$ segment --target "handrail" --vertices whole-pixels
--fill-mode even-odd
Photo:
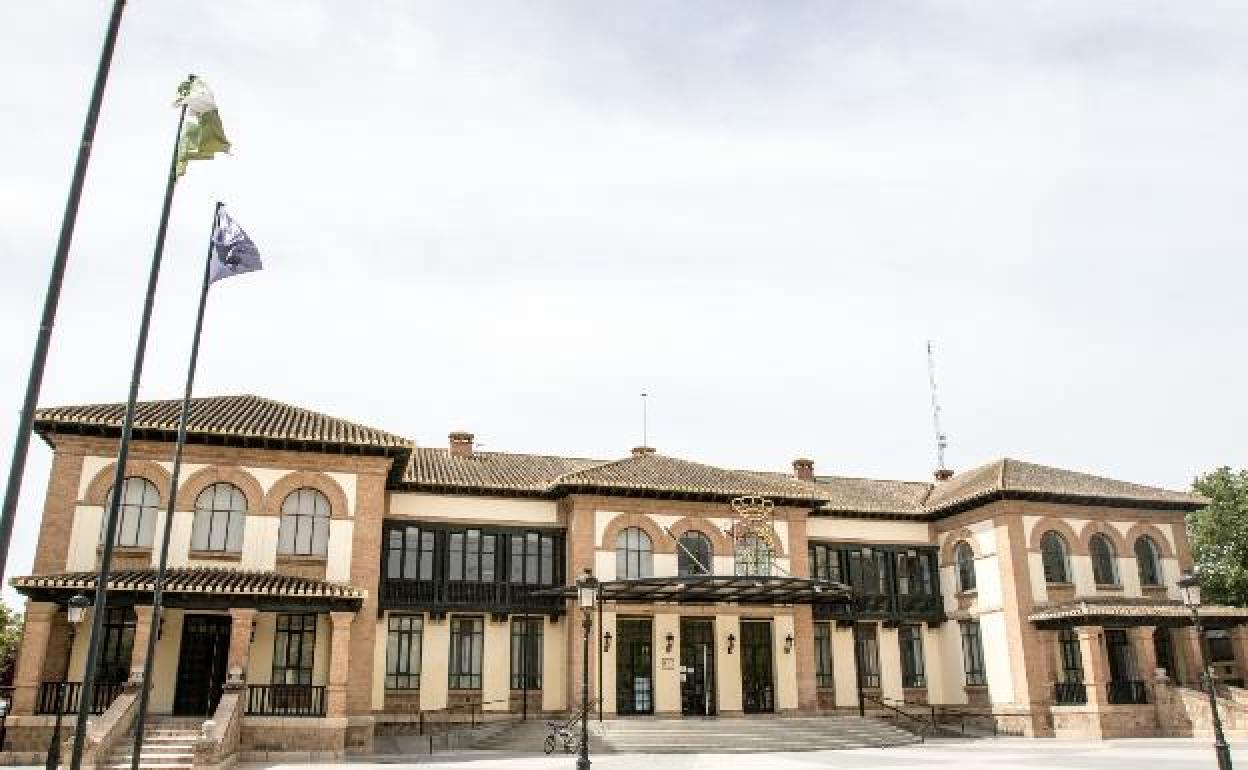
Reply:
[[[927,730],[929,726],[934,726],[934,723],[929,724],[926,720],[911,714],[887,702],[886,698],[871,696],[859,691],[860,705],[860,713],[865,711],[864,705],[867,701],[877,704],[885,709],[917,723],[920,727],[918,734],[921,742],[925,742]]]

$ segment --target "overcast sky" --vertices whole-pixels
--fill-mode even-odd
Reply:
[[[257,393],[387,429],[438,447],[451,429],[473,430],[487,449],[616,458],[641,441],[639,392],[650,392],[650,442],[664,453],[725,466],[785,470],[795,456],[813,457],[818,473],[927,479],[935,466],[924,342],[935,339],[950,466],[962,470],[1004,455],[1178,489],[1217,464],[1246,465],[1245,194],[1248,189],[1248,11],[1238,2],[506,2],[131,2],[126,11],[83,200],[42,399],[44,405],[124,400],[176,113],[170,105],[177,84],[192,71],[213,86],[234,155],[194,165],[177,190],[142,397],[179,396],[213,201],[224,200],[261,249],[267,270],[219,284],[211,294],[197,394]],[[0,3],[0,397],[0,459],[6,468],[49,268],[109,2]],[[9,575],[28,571],[51,455],[41,442],[32,450]]]

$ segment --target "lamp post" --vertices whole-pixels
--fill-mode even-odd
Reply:
[[[582,614],[583,644],[583,664],[581,718],[581,735],[579,756],[576,765],[577,770],[589,770],[591,764],[588,753],[589,665],[589,643],[592,624],[592,615],[598,600],[599,581],[594,578],[590,569],[586,569],[582,577],[576,581],[578,601]]]
[[[1208,695],[1215,738],[1214,748],[1219,770],[1231,770],[1232,766],[1230,751],[1225,739],[1217,706],[1215,684],[1209,672],[1209,663],[1205,643],[1204,632],[1200,619],[1198,609],[1201,602],[1200,577],[1193,572],[1187,572],[1177,582],[1183,596],[1183,601],[1191,612],[1193,624],[1196,630],[1201,657],[1202,681]]]
[[[48,749],[45,770],[57,770],[60,758],[60,736],[64,707],[64,700],[69,668],[69,659],[72,655],[73,646],[77,627],[83,619],[86,608],[91,605],[90,599],[84,595],[78,594],[71,598],[67,604],[68,636],[68,649],[65,674],[57,685],[55,725]],[[80,693],[79,698],[88,696],[84,693]]]

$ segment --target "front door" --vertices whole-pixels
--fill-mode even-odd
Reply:
[[[174,702],[174,715],[211,715],[220,698],[225,680],[230,636],[231,621],[228,616],[214,615],[186,615],[184,619]]]
[[[682,715],[710,716],[715,714],[715,655],[713,621],[708,619],[682,619],[680,626],[681,654],[681,681]]]
[[[619,618],[617,622],[616,708],[619,715],[653,714],[652,627],[650,618]]]
[[[748,713],[774,713],[774,684],[772,660],[772,637],[771,620],[742,620],[741,625],[741,653],[743,712]]]

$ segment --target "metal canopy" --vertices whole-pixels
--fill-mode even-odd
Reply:
[[[1136,600],[1118,598],[1108,601],[1079,601],[1038,608],[1027,617],[1038,629],[1057,630],[1083,625],[1118,627],[1146,626],[1183,627],[1191,625],[1190,609],[1176,601]],[[1208,605],[1199,608],[1201,623],[1208,628],[1227,628],[1248,623],[1248,608]]]
[[[600,600],[604,602],[629,603],[643,603],[660,602],[690,604],[708,604],[728,602],[742,604],[782,605],[850,602],[851,590],[844,584],[810,578],[767,576],[722,576],[704,575],[604,581],[600,584]],[[558,596],[568,599],[576,599],[576,585],[534,592],[532,596]]]

